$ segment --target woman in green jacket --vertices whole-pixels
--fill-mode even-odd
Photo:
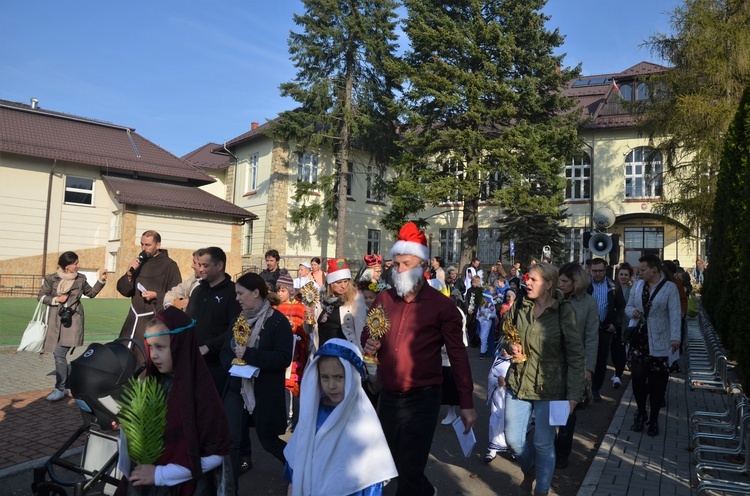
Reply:
[[[556,427],[549,424],[550,401],[568,400],[570,411],[574,409],[584,390],[585,355],[583,337],[577,327],[575,313],[571,304],[563,299],[562,294],[557,291],[558,281],[558,270],[550,264],[543,263],[532,266],[527,284],[527,296],[520,305],[516,305],[506,314],[517,328],[521,344],[509,344],[513,359],[507,377],[505,432],[507,441],[521,467],[524,477],[518,494],[530,494],[536,478],[535,494],[548,495],[555,466],[555,453],[554,444]],[[526,442],[526,433],[533,411],[536,415],[533,446]]]

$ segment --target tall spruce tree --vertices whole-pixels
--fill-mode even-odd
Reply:
[[[750,215],[748,200],[750,196],[750,87],[748,85],[727,135],[722,158],[722,164],[717,183],[716,199],[713,212],[712,248],[702,298],[716,328],[733,350],[742,354],[745,359],[745,374],[750,370],[750,335],[745,314],[737,310],[750,306],[750,280],[747,275],[750,267]]]
[[[347,193],[347,183],[355,173],[363,172],[364,164],[356,167],[354,150],[364,152],[367,164],[382,170],[394,154],[396,112],[393,95],[399,84],[393,76],[396,45],[396,2],[392,0],[304,0],[305,14],[293,16],[295,23],[302,28],[302,33],[291,32],[289,39],[289,52],[297,70],[295,80],[281,85],[281,94],[292,98],[301,105],[298,109],[281,113],[280,118],[270,131],[273,137],[292,142],[297,157],[306,152],[333,155],[334,165],[331,173],[319,173],[316,182],[297,181],[294,198],[297,205],[291,209],[291,220],[298,226],[316,225],[325,214],[336,221],[336,257],[344,257]]]
[[[653,53],[669,63],[671,69],[650,78],[652,99],[639,106],[642,130],[655,139],[665,161],[664,194],[655,211],[679,219],[689,227],[693,235],[702,236],[711,231],[717,178],[720,168],[725,135],[746,85],[750,80],[750,3],[745,0],[687,0],[671,13],[672,35],[661,34],[651,37],[646,44]]]
[[[408,15],[404,28],[412,46],[404,57],[406,78],[403,100],[406,108],[401,136],[403,155],[389,189],[392,209],[382,223],[393,231],[408,217],[423,225],[427,223],[427,218],[413,219],[426,206],[462,209],[461,266],[467,264],[476,255],[478,238],[478,210],[480,201],[492,202],[509,215],[525,215],[559,219],[563,199],[561,169],[564,159],[578,150],[577,114],[569,112],[574,102],[562,96],[560,89],[578,74],[579,69],[561,68],[563,56],[553,56],[553,50],[563,44],[563,38],[557,30],[549,31],[544,26],[548,18],[540,11],[546,2],[542,0],[515,1],[459,0],[450,3],[434,0],[404,0]],[[560,234],[552,228],[549,235],[555,237]]]

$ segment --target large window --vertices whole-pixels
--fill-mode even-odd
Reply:
[[[318,156],[310,153],[304,153],[299,159],[298,165],[297,182],[307,182],[313,184],[317,184],[318,168]]]
[[[583,152],[582,154],[573,157],[565,166],[566,189],[565,200],[586,200],[590,199],[591,185],[591,160],[588,153]]]
[[[487,173],[484,181],[480,186],[480,201],[490,201],[494,192],[502,188],[502,173],[498,171]]]
[[[380,254],[380,230],[376,230],[368,229],[367,248],[367,254]]]
[[[253,230],[253,224],[251,220],[244,225],[243,242],[243,255],[252,255]]]
[[[248,171],[246,181],[246,192],[254,191],[257,189],[258,167],[258,154],[254,154],[249,158],[248,163]]]
[[[648,147],[639,147],[632,150],[627,156],[625,162],[625,199],[650,198],[660,198],[662,195],[662,155],[657,151]]]
[[[478,230],[478,244],[477,248],[478,252],[478,257],[483,264],[492,264],[501,259],[502,249],[502,245],[500,241],[500,228],[486,228]]]
[[[369,166],[367,167],[366,190],[366,199],[373,201],[383,201],[384,197],[380,187],[383,180],[382,171],[379,167]]]
[[[93,206],[94,179],[76,177],[70,176],[66,176],[65,197],[63,202],[70,204]]]
[[[585,259],[585,249],[588,248],[583,246],[583,236],[584,228],[571,228],[568,235],[564,238],[565,246],[565,252],[563,255],[562,260],[569,262],[583,262]]]
[[[664,243],[664,231],[663,227],[647,227],[643,228],[624,228],[625,261],[637,268],[639,264],[639,258],[646,254],[654,254],[662,258]]]
[[[460,229],[441,229],[439,234],[440,238],[440,255],[448,265],[458,263],[460,256]]]

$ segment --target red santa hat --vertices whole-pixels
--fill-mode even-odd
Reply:
[[[378,266],[382,264],[382,259],[381,255],[377,254],[369,254],[364,256],[364,261],[367,268],[374,267]]]
[[[409,222],[400,229],[398,236],[398,240],[391,249],[391,256],[408,254],[413,255],[425,261],[429,261],[429,251],[425,234],[412,222]]]
[[[339,258],[337,259],[328,259],[328,268],[326,278],[328,284],[344,279],[351,279],[351,272],[345,258]]]

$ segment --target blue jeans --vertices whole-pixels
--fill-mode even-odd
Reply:
[[[513,452],[523,472],[527,473],[536,467],[536,492],[543,493],[549,491],[555,466],[555,450],[554,446],[556,427],[549,425],[549,401],[521,400],[508,388],[506,392],[505,415],[505,428],[506,442]],[[532,410],[535,414],[535,425],[533,445],[527,442],[526,436],[529,423],[531,419]]]

